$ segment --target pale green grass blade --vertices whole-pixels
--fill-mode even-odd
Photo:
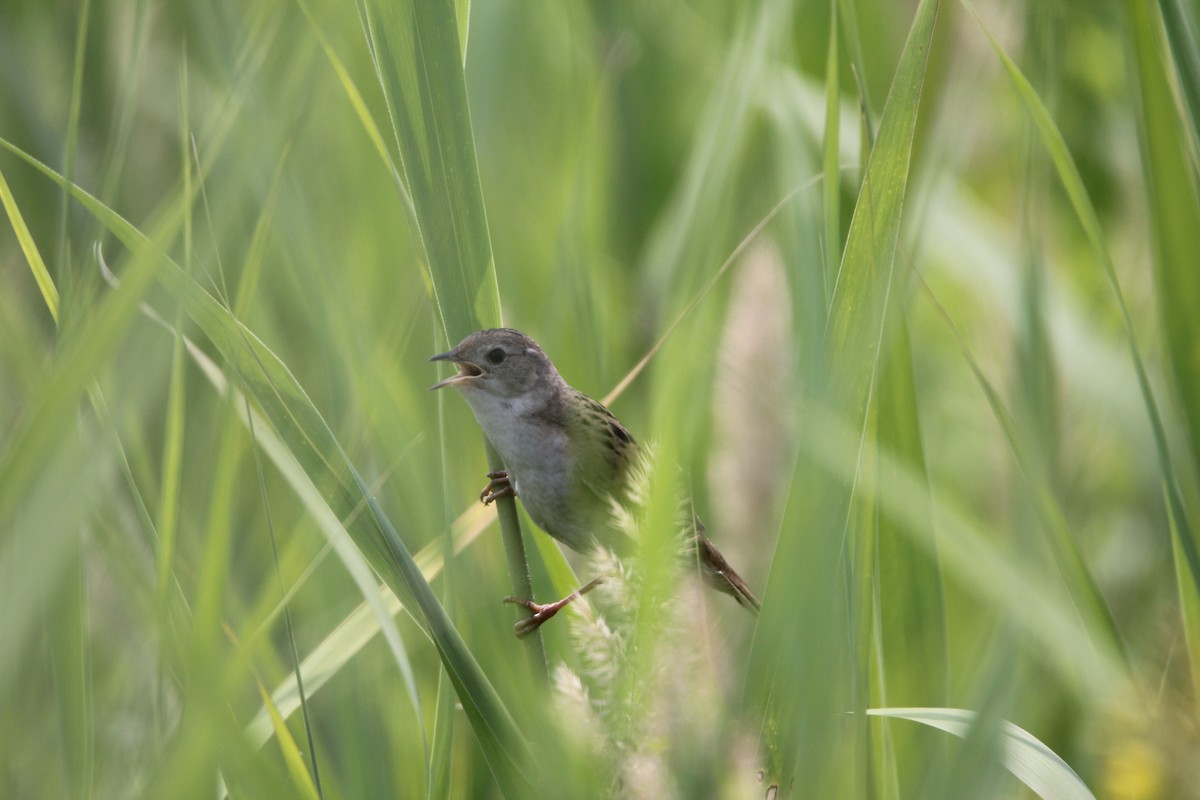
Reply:
[[[118,237],[152,265],[164,264],[157,276],[184,304],[189,314],[241,374],[277,430],[310,478],[327,486],[325,497],[339,516],[348,517],[365,500],[366,513],[359,515],[348,531],[396,593],[421,612],[496,777],[509,795],[518,796],[532,772],[525,743],[508,711],[441,606],[394,527],[368,492],[368,488],[344,453],[323,418],[286,366],[259,340],[161,251],[153,250],[139,230],[77,186],[65,182],[57,173],[5,141],[0,142],[59,184],[69,186],[73,196]],[[128,291],[125,281],[113,295],[121,297]],[[135,288],[143,285],[125,278]]]
[[[1004,764],[1012,774],[1044,800],[1095,800],[1095,796],[1065,761],[1029,732],[1009,722],[1002,722]],[[868,715],[911,720],[965,738],[976,719],[976,713],[967,709],[922,707],[918,708],[876,708],[867,710]]]
[[[243,393],[231,386],[220,368],[191,342],[187,342],[188,353],[219,394],[227,399],[243,424],[254,431],[256,445],[265,453],[314,517],[353,577],[366,602],[345,619],[304,661],[301,667],[307,693],[315,693],[377,633],[382,631],[399,669],[407,692],[419,719],[421,705],[410,660],[393,618],[401,608],[392,591],[376,589],[367,564],[356,549],[348,546],[346,531],[288,448],[265,419],[246,403]],[[272,706],[286,718],[303,705],[294,672],[272,694]],[[270,711],[265,707],[247,727],[247,733],[254,746],[262,746],[272,731]],[[429,560],[423,552],[416,557],[419,564]],[[430,580],[436,572],[423,566],[425,573]]]
[[[186,414],[184,340],[178,328],[182,320],[182,307],[177,318],[167,399],[167,412],[164,435],[161,486],[156,527],[159,534],[159,548],[157,564],[157,590],[160,601],[165,601],[174,566],[174,557],[179,521]]]
[[[139,303],[160,271],[155,245],[144,239],[134,250],[134,257],[121,288],[111,293],[99,304],[86,325],[86,334],[72,337],[64,343],[57,359],[29,408],[29,412],[8,435],[5,450],[0,459],[0,515],[6,514],[27,488],[41,462],[57,442],[74,428],[66,421],[71,417],[79,399],[101,369],[111,359],[136,315]],[[181,215],[177,205],[175,212],[163,227],[163,235],[153,241],[166,240],[177,230]]]
[[[309,695],[315,694],[381,631],[396,656],[407,688],[415,706],[419,707],[413,675],[398,632],[389,620],[402,610],[402,604],[385,584],[378,589],[380,602],[371,599],[359,606],[342,620],[302,661],[301,669]],[[454,523],[451,536],[457,553],[476,540],[490,522],[482,506],[474,506]],[[275,705],[286,718],[301,707],[294,674],[289,676],[271,692]],[[427,580],[432,581],[440,574],[444,564],[440,539],[432,542],[415,555],[415,560]],[[303,473],[283,447],[272,435],[263,434],[264,450],[285,476],[295,476]],[[247,727],[247,734],[256,747],[265,742],[271,733],[269,720],[264,708]],[[294,479],[290,481],[302,499],[310,498],[310,493],[301,491],[302,483]]]
[[[1196,127],[1189,138],[1187,125],[1179,115],[1168,71],[1168,60],[1158,31],[1159,22],[1151,6],[1130,1],[1128,8],[1133,65],[1140,103],[1140,136],[1143,166],[1149,199],[1159,306],[1163,321],[1164,342],[1179,399],[1177,404],[1190,435],[1190,453],[1195,469],[1200,469],[1200,323],[1196,317],[1200,304],[1200,195],[1198,191]],[[1182,502],[1172,502],[1173,553],[1183,556],[1189,570],[1176,569],[1194,686],[1200,687],[1200,569],[1196,531]],[[1168,36],[1176,53],[1179,80],[1196,126],[1198,65],[1195,40],[1179,42],[1180,30],[1171,31],[1168,24]],[[1166,22],[1180,25],[1186,18],[1186,9],[1179,8]],[[1170,497],[1175,496],[1175,476],[1164,469]],[[1163,2],[1164,10],[1173,8],[1173,2]]]
[[[309,800],[317,800],[319,794],[298,747],[281,715],[275,707],[264,686],[260,683],[258,687],[265,706],[268,710],[274,731],[289,774],[299,797]]]
[[[66,136],[64,146],[64,175],[70,180],[74,180],[78,151],[79,124],[82,104],[84,68],[87,48],[91,0],[84,0],[79,10],[76,31],[71,88],[67,117]],[[69,301],[75,275],[72,269],[68,238],[69,211],[71,206],[67,192],[63,189],[61,197],[57,246],[59,279],[68,295]]]
[[[444,672],[439,673],[431,761],[433,768],[428,785],[427,800],[450,797],[453,784],[452,777],[455,697]]]
[[[31,271],[49,311],[56,324],[59,319],[59,293],[26,224],[4,175],[0,171],[0,201],[3,205]]]
[[[841,197],[840,142],[839,128],[840,118],[838,8],[838,0],[831,0],[830,25],[826,66],[826,114],[823,147],[823,185],[826,268],[824,276],[826,305],[832,298],[832,288],[841,258],[841,232],[840,209]]]

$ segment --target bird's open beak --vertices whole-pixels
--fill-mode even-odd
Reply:
[[[483,374],[483,370],[473,363],[460,359],[454,350],[430,357],[429,361],[448,361],[454,364],[459,369],[458,373],[430,387],[430,391],[449,386],[460,385],[468,381],[479,377]]]

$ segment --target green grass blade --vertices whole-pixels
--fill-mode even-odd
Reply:
[[[305,0],[296,0],[304,15],[314,36],[316,36],[336,77],[374,149],[393,177],[406,211],[415,228],[417,224],[412,199],[388,148],[381,132],[372,115],[362,94],[343,61],[337,54],[325,33]]]
[[[445,672],[439,673],[431,763],[433,767],[431,778],[428,785],[427,800],[450,797],[452,784],[452,765],[454,726],[454,696],[448,683]]]
[[[1174,534],[1174,541],[1184,556],[1190,581],[1180,586],[1181,592],[1200,593],[1200,551],[1179,487],[1179,479],[1173,466],[1164,426],[1135,334],[1135,328],[1120,286],[1099,218],[1087,192],[1078,168],[1057,126],[1029,81],[980,22],[995,51],[1032,118],[1085,233],[1101,264],[1119,309],[1143,401],[1152,429]],[[1189,192],[1170,197],[1173,201],[1185,203],[1183,215],[1173,217],[1169,227],[1187,240],[1197,235],[1195,211],[1188,215],[1186,203],[1197,208],[1193,187]],[[1153,44],[1146,17],[1148,6],[1135,2],[1129,6],[1134,12],[1135,41],[1144,51]],[[1147,74],[1141,84],[1143,93],[1152,92],[1149,113],[1160,113],[1168,102],[1162,94],[1162,79]],[[1155,125],[1155,131],[1169,139],[1158,143],[1169,149],[1160,153],[1150,146],[1151,157],[1164,159],[1174,167],[1179,166],[1169,145],[1179,146],[1162,127]],[[1185,264],[1194,264],[1195,250],[1187,251],[1180,249],[1162,255],[1176,273]],[[1181,278],[1179,286],[1171,285],[1169,292],[1190,295],[1199,285],[1194,274]],[[1186,169],[1175,176],[1162,176],[1175,185],[1177,180],[1188,180]],[[1193,665],[1200,660],[1196,652],[1191,651]],[[1179,209],[1160,209],[1164,214],[1172,214]],[[1188,341],[1189,352],[1194,352],[1193,339]],[[1162,224],[1161,214],[1155,214],[1157,224]],[[1194,326],[1194,320],[1180,325]],[[1154,58],[1154,54],[1146,53],[1145,58]],[[1177,119],[1170,124],[1177,130]]]
[[[455,342],[477,328],[500,323],[499,294],[480,186],[464,76],[456,10],[451,2],[388,2],[360,0],[367,4],[368,31],[388,107],[432,280],[435,298],[449,341]]]
[[[288,368],[246,327],[133,226],[95,198],[11,144],[0,139],[0,143],[58,183],[69,187],[72,195],[118,237],[153,266],[164,265],[160,272],[149,271],[183,302],[189,314],[237,370],[307,474],[325,488],[324,495],[338,515],[347,519],[365,501],[366,513],[359,515],[349,529],[355,542],[406,605],[420,611],[497,780],[509,796],[521,796],[533,772],[526,745],[512,717],[435,596],[398,533],[377,504],[322,417]],[[134,288],[146,288],[129,276],[147,278],[132,269],[114,295],[125,299]]]
[[[434,294],[434,301],[447,341],[453,344],[472,331],[501,324],[498,286],[480,183],[463,67],[465,35],[460,39],[458,12],[453,2],[358,0],[375,63],[386,98]],[[514,596],[533,597],[532,583],[515,503],[511,498],[501,498],[497,508]],[[548,674],[542,636],[538,633],[525,638],[524,649],[534,675],[545,678]],[[490,443],[484,443],[491,472],[505,467]]]
[[[157,592],[160,602],[165,601],[170,585],[179,520],[186,412],[184,341],[179,328],[183,313],[180,307],[173,347],[171,372],[168,389],[161,478],[161,491],[156,528],[159,534],[159,551],[157,555]]]
[[[271,461],[322,528],[366,598],[366,602],[348,616],[302,663],[307,693],[313,694],[377,633],[382,631],[397,664],[410,699],[419,717],[421,708],[412,668],[402,639],[392,619],[401,608],[393,593],[387,589],[386,594],[376,591],[368,566],[357,550],[340,547],[345,537],[345,530],[286,445],[256,410],[248,405],[242,392],[231,385],[220,367],[191,342],[187,342],[188,353],[219,394],[226,398],[245,426],[253,430],[256,444]],[[274,707],[286,718],[302,705],[294,672],[272,694]],[[270,732],[269,711],[264,708],[246,730],[255,747],[265,742]],[[416,557],[419,564],[429,563],[423,551]],[[431,579],[436,572],[423,566],[427,579]]]
[[[916,545],[931,555],[935,552],[943,565],[945,576],[988,605],[1001,609],[1016,627],[1037,644],[1037,656],[1055,669],[1065,684],[1078,687],[1085,695],[1110,698],[1119,704],[1128,701],[1129,674],[1114,652],[1099,646],[1092,632],[1081,624],[1077,612],[1056,592],[1050,591],[1041,580],[1023,568],[1019,560],[1002,549],[986,533],[986,527],[950,499],[931,497],[925,476],[913,471],[888,451],[878,451],[879,473],[892,476],[888,483],[878,483],[877,502]],[[808,450],[821,469],[848,484],[859,471],[856,446],[861,434],[830,413],[814,411],[812,415],[815,427]],[[933,507],[938,526],[936,531],[928,525],[928,508]]]
[[[1196,17],[1197,9],[1194,3],[1190,5],[1183,0],[1159,0],[1158,4],[1162,17],[1162,25],[1167,37],[1181,93],[1190,123],[1191,144],[1193,158],[1200,157],[1200,83],[1200,41]],[[1138,47],[1138,60],[1157,48],[1150,39]],[[1149,13],[1148,9],[1139,9],[1138,13],[1144,16]],[[1152,64],[1145,64],[1138,67],[1140,75],[1143,68]],[[1137,34],[1140,38],[1148,31],[1142,30]],[[1143,115],[1141,119],[1148,119]]]
[[[50,313],[55,322],[59,322],[59,293],[16,202],[4,175],[0,171],[0,201],[3,205],[34,278]]]
[[[265,706],[268,710],[273,728],[290,777],[299,796],[305,800],[318,800],[320,795],[306,766],[302,755],[283,718],[275,707],[264,686],[259,684],[259,691]]]
[[[76,31],[71,88],[67,118],[67,124],[63,163],[64,175],[73,181],[78,155],[78,141],[84,79],[84,69],[87,47],[91,0],[84,0],[79,10]],[[69,211],[71,206],[67,193],[64,189],[60,206],[57,267],[59,280],[70,299],[70,290],[76,278],[71,270],[71,262],[68,238]]]
[[[1003,762],[1011,773],[1044,800],[1095,800],[1095,796],[1065,761],[1029,732],[1009,722],[1002,722]],[[916,722],[966,738],[976,719],[976,713],[967,709],[922,707],[918,708],[871,708],[866,712],[872,716],[904,719]]]
[[[872,125],[874,109],[867,84],[866,69],[861,35],[857,15],[855,0],[838,0],[838,6],[842,28],[859,96],[859,112],[862,125],[862,150],[864,154],[869,153],[874,144],[876,132]]]
[[[910,702],[903,698],[930,698],[923,702],[945,702],[949,688],[950,653],[947,638],[947,623],[941,559],[936,536],[923,548],[906,535],[900,520],[888,510],[886,503],[877,502],[875,512],[876,558],[870,573],[875,590],[873,609],[878,616],[872,641],[877,652],[871,664],[878,670],[877,689],[871,696],[874,705]],[[929,482],[920,421],[908,317],[900,303],[896,304],[895,334],[890,337],[890,348],[881,370],[877,407],[877,435],[881,451],[895,455],[895,462],[883,461],[876,468],[876,482],[887,486],[895,480],[886,465],[901,465],[917,480]],[[881,764],[880,776],[896,774],[898,797],[918,796],[921,776],[927,773],[943,753],[895,731],[890,731],[888,760]],[[929,530],[936,529],[932,507],[917,508]]]
[[[935,301],[938,309],[954,334],[964,358],[982,391],[1015,457],[1023,480],[1030,494],[1034,511],[1047,539],[1061,578],[1087,628],[1098,636],[1101,647],[1123,661],[1125,656],[1123,643],[1110,609],[1093,574],[1088,567],[1079,543],[1045,474],[1036,461],[1029,435],[1018,423],[943,307]]]
[[[832,287],[841,259],[841,228],[840,213],[841,195],[840,144],[839,126],[840,120],[840,90],[838,36],[838,0],[831,0],[830,25],[826,66],[826,113],[823,146],[823,185],[826,268],[824,273],[825,301],[828,305],[832,295]]]
[[[1200,353],[1196,344],[1200,339],[1200,322],[1195,311],[1200,307],[1200,271],[1196,270],[1200,247],[1200,194],[1197,189],[1196,142],[1187,138],[1187,128],[1176,107],[1157,18],[1151,6],[1131,1],[1127,4],[1133,65],[1141,111],[1139,115],[1143,166],[1150,203],[1150,218],[1159,306],[1163,320],[1164,345],[1178,395],[1178,405],[1190,437],[1190,453],[1194,468],[1200,469]],[[1172,499],[1173,553],[1183,555],[1189,570],[1177,573],[1194,686],[1200,686],[1200,569],[1196,532],[1181,501]],[[1178,74],[1191,110],[1195,115],[1196,43],[1192,41],[1176,49]],[[1177,492],[1174,474],[1165,472],[1169,497],[1174,498]],[[1174,45],[1179,31],[1167,34]]]
[[[751,655],[751,695],[766,711],[775,777],[786,785],[797,771],[807,776],[822,769],[839,746],[832,726],[845,684],[842,650],[846,634],[831,622],[844,613],[836,599],[842,590],[834,578],[840,570],[841,539],[853,521],[850,516],[856,476],[848,480],[832,475],[813,459],[817,425],[806,417],[800,464],[793,479],[789,505],[765,592],[763,612]],[[877,367],[894,272],[904,197],[908,184],[911,151],[923,81],[938,8],[936,0],[923,0],[917,10],[888,98],[852,218],[826,330],[823,367],[827,372],[814,392],[814,405],[838,409],[860,437],[852,451],[856,464],[862,453],[871,383]],[[830,772],[808,784],[816,791],[835,793],[845,790],[844,777]],[[806,664],[804,679],[796,680],[796,664]],[[803,607],[806,613],[798,620],[792,610]]]
[[[887,302],[892,286],[902,210],[907,184],[918,109],[938,2],[921,2],[884,110],[877,138],[868,161],[833,294],[827,344],[830,366],[843,382],[842,390],[855,404],[851,412],[861,415],[865,407],[867,386],[877,360]]]
[[[0,515],[6,514],[25,491],[36,473],[36,468],[58,442],[74,428],[68,421],[80,398],[102,368],[114,355],[137,312],[138,304],[160,272],[155,244],[144,238],[135,249],[133,262],[125,274],[121,288],[108,295],[98,306],[86,325],[86,331],[65,341],[55,362],[41,386],[27,413],[8,437],[5,450],[0,457]],[[177,206],[164,228],[160,242],[177,231],[181,215]]]

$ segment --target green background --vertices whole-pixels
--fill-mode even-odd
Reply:
[[[17,798],[213,797],[218,773],[232,797],[763,796],[772,784],[801,797],[1023,797],[1002,720],[1035,735],[1100,797],[1184,797],[1199,794],[1200,520],[1200,171],[1200,54],[1193,1],[975,3],[878,0],[632,2],[299,0],[161,2],[4,0],[0,23],[0,607],[0,795]],[[646,511],[648,551],[582,615],[560,615],[532,643],[515,640],[504,536],[474,501],[488,467],[480,433],[460,398],[426,389],[447,373],[426,360],[473,329],[503,322],[536,337],[571,384],[602,399],[653,349],[653,359],[609,406],[658,456]],[[669,568],[670,529],[679,492],[691,496],[712,538],[766,601],[759,620]],[[577,584],[561,554],[521,515],[536,596],[557,597]],[[881,707],[966,708],[979,713],[965,738],[863,712]],[[379,612],[381,579],[406,606],[381,638]],[[1044,797],[1076,797],[1068,768],[1053,765]],[[304,660],[306,715],[296,708],[295,660]],[[289,718],[272,730],[264,691]],[[443,570],[440,553],[470,539]],[[572,560],[583,581],[598,565]]]

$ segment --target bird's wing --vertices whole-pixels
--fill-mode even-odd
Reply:
[[[587,455],[576,459],[575,466],[580,484],[585,486],[601,500],[607,503],[613,499],[624,503],[627,499],[630,468],[638,457],[639,449],[637,442],[619,420],[599,402],[578,392],[579,402],[570,404],[575,412],[568,424],[576,429],[576,439],[582,443],[581,448]]]

